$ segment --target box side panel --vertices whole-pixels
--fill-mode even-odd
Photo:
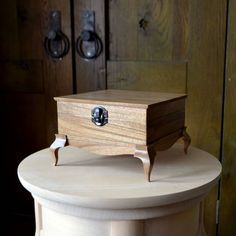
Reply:
[[[147,112],[147,142],[148,144],[153,142],[157,140],[162,137],[164,137],[184,127],[185,121],[185,98],[181,99],[179,99],[174,101],[170,101],[169,103],[158,104],[155,106],[149,108]]]
[[[142,145],[146,143],[146,109],[128,108],[108,105],[103,107],[108,111],[108,123],[103,126],[96,126],[91,120],[91,112],[93,108],[100,105],[74,103],[58,102],[58,125],[59,133],[67,135],[70,146],[71,145],[80,147],[96,153],[105,154],[110,154],[133,153],[136,144]]]

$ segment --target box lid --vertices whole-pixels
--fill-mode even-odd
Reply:
[[[56,97],[55,100],[59,102],[69,102],[84,103],[88,103],[104,105],[104,104],[117,105],[129,107],[143,108],[147,108],[156,104],[168,102],[179,99],[186,98],[186,94],[163,93],[156,92],[140,91],[118,90],[113,90],[110,89],[106,90],[102,90],[83,93],[60,97]]]

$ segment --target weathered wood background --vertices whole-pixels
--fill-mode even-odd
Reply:
[[[151,0],[142,1],[132,0],[126,1],[110,1],[109,8],[109,57],[107,67],[107,78],[108,88],[131,89],[179,92],[184,92],[188,93],[187,106],[187,127],[192,139],[192,144],[207,151],[220,159],[221,139],[221,128],[223,93],[224,65],[227,1],[208,1],[202,0],[198,1],[182,0],[155,1]],[[218,188],[214,188],[205,201],[205,216],[206,228],[208,235],[216,235],[216,202],[218,198]],[[146,23],[143,29],[139,23],[143,18]]]
[[[235,85],[236,77],[236,46],[235,36],[236,18],[236,4],[234,0],[91,0],[69,0],[65,1],[47,0],[34,1],[24,0],[9,0],[3,2],[0,11],[1,22],[0,47],[0,66],[1,76],[0,85],[2,114],[1,118],[5,177],[8,181],[6,185],[9,202],[9,211],[12,215],[29,213],[32,209],[28,207],[30,198],[19,185],[16,174],[17,165],[26,155],[48,145],[52,140],[57,126],[56,119],[56,108],[53,96],[106,88],[155,91],[184,92],[188,94],[186,119],[189,132],[192,138],[192,144],[209,152],[222,161],[223,167],[223,172],[221,184],[211,191],[205,202],[205,216],[206,230],[209,236],[217,235],[230,236],[236,231],[234,221],[236,216],[235,195],[235,176],[236,168],[234,159],[236,147],[236,131],[234,121],[236,117],[235,103],[236,97]],[[96,30],[103,42],[104,50],[100,57],[96,60],[89,62],[82,60],[75,51],[75,42],[81,31],[81,11],[86,9],[96,10]],[[46,56],[43,47],[43,40],[48,28],[48,15],[51,10],[62,10],[62,30],[70,40],[71,46],[69,54],[60,61],[55,61]],[[220,216],[218,226],[216,222],[216,202],[220,199]]]
[[[0,37],[0,69],[1,73],[0,84],[1,127],[1,152],[3,163],[2,172],[4,176],[4,203],[7,208],[7,212],[4,216],[6,223],[2,225],[7,229],[7,235],[34,235],[33,203],[30,194],[23,189],[20,184],[17,177],[17,167],[22,159],[33,152],[47,146],[54,138],[54,134],[57,130],[55,101],[52,98],[59,95],[69,94],[73,92],[72,81],[72,63],[71,52],[61,61],[52,60],[48,57],[43,49],[43,44],[44,38],[48,30],[48,15],[51,10],[60,9],[62,13],[63,20],[62,25],[63,32],[70,38],[71,37],[70,0],[42,0],[38,1],[24,0],[10,0],[8,1],[3,1],[0,8],[0,24],[1,28]]]

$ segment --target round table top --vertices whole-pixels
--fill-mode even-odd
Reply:
[[[176,144],[169,149],[165,151],[157,153],[154,167],[151,176],[151,182],[147,182],[144,176],[142,162],[138,159],[130,155],[118,156],[103,156],[90,153],[75,147],[69,147],[62,148],[59,152],[59,166],[53,166],[53,159],[49,149],[42,150],[31,155],[22,161],[18,168],[18,175],[21,182],[26,189],[36,196],[65,204],[70,204],[83,207],[113,209],[123,209],[160,206],[180,202],[198,197],[207,193],[217,182],[221,172],[221,164],[215,157],[206,152],[190,146],[187,156],[184,153],[182,144]]]

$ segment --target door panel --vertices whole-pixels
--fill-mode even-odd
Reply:
[[[95,11],[95,30],[97,34],[101,40],[103,44],[103,50],[100,56],[94,60],[87,61],[81,58],[76,51],[75,47],[75,54],[76,76],[76,89],[77,93],[95,90],[104,89],[106,88],[106,77],[105,79],[106,71],[106,64],[105,57],[106,53],[105,40],[105,0],[74,0],[74,20],[75,26],[74,30],[75,32],[75,36],[74,41],[76,42],[83,29],[82,13],[86,10],[90,10]]]
[[[46,140],[47,144],[50,144],[54,139],[54,133],[57,132],[57,118],[56,103],[52,97],[71,94],[73,93],[73,78],[72,55],[71,26],[71,19],[70,0],[46,0],[41,11],[41,15],[42,29],[43,33],[41,37],[41,50],[43,53],[43,73],[44,77],[45,99],[45,107],[47,131]],[[42,46],[44,38],[48,31],[49,21],[49,13],[54,10],[58,10],[61,11],[61,18],[62,16],[61,24],[62,32],[67,36],[70,41],[70,49],[67,55],[60,60],[54,60],[46,55],[45,51]]]
[[[219,158],[220,154],[223,78],[224,72],[224,60],[226,21],[226,6],[227,0],[221,1],[199,0],[201,1],[182,0],[174,1],[170,0],[166,1],[141,1],[137,0],[121,1],[109,1],[109,46],[107,70],[108,88],[161,91],[180,92],[186,92],[188,96],[186,110],[186,119],[187,129],[192,139],[192,145],[204,149]],[[207,198],[205,206],[205,220],[207,233],[212,236],[216,234],[216,211],[217,189],[215,187]],[[140,22],[143,18],[145,24],[140,26]],[[160,64],[164,61],[167,65]]]
[[[42,58],[43,50],[42,52],[41,42],[43,30],[42,27],[42,20],[41,15],[42,17],[43,1],[36,1],[36,2],[28,0],[15,0],[16,4],[17,14],[17,29],[18,35],[19,55],[19,59],[23,58],[26,59],[37,59]]]
[[[144,1],[138,0],[130,0],[128,1],[122,0],[120,1],[110,1],[109,6],[109,28],[110,60],[142,60],[140,61],[153,60],[169,61],[176,60],[185,60],[186,58],[188,42],[188,15],[189,11],[188,6],[188,0],[168,0],[164,1],[160,0],[148,0]]]
[[[227,52],[226,67],[225,88],[224,121],[223,149],[222,158],[223,171],[222,174],[220,201],[220,212],[219,231],[219,235],[224,236],[230,236],[235,234],[236,228],[235,224],[236,208],[236,163],[235,159],[236,155],[236,127],[235,123],[236,117],[236,107],[235,103],[236,99],[236,30],[236,1],[230,0],[229,3],[229,15],[228,22],[229,28],[228,33]]]
[[[12,223],[16,219],[15,223],[19,229],[11,226],[7,229],[8,235],[15,235],[16,230],[20,235],[20,226],[16,220],[21,216],[23,222],[27,222],[33,215],[33,203],[32,198],[29,193],[24,190],[17,177],[17,167],[23,158],[32,153],[40,149],[47,147],[52,141],[57,130],[56,111],[56,104],[52,97],[72,93],[72,80],[71,53],[67,54],[62,60],[53,60],[47,56],[44,50],[43,44],[45,36],[48,31],[48,15],[51,10],[60,10],[62,13],[62,29],[69,39],[71,34],[70,21],[70,1],[54,0],[39,1],[23,0],[10,0],[1,2],[0,15],[0,24],[1,28],[0,43],[0,68],[1,72],[0,87],[0,95],[1,93],[0,106],[2,109],[0,126],[1,130],[2,155],[3,165],[5,201],[7,206],[7,220]],[[29,235],[33,235],[32,231]]]
[[[17,9],[16,4],[16,0],[11,0],[4,2],[4,3],[0,9],[0,15],[1,19],[0,24],[1,28],[0,41],[1,41],[0,46],[1,59],[18,59],[19,57],[19,47],[18,34]]]
[[[43,93],[44,91],[43,69],[42,60],[5,60],[0,62],[0,70],[1,72],[4,76],[1,78],[0,89],[1,92],[18,92],[39,93]]]
[[[187,89],[188,96],[187,103],[187,112],[186,117],[188,129],[192,139],[192,144],[200,148],[209,152],[218,158],[220,157],[221,128],[223,89],[225,40],[227,11],[226,8],[227,1],[217,1],[201,0],[199,1],[191,1],[189,19],[190,23],[189,48],[188,76]],[[208,235],[216,235],[216,213],[217,187],[210,192],[205,201],[205,222]]]
[[[185,63],[174,64],[172,63],[146,62],[124,61],[108,61],[107,66],[107,79],[108,87],[112,89],[142,90],[150,91],[169,92],[182,93],[186,93],[186,68],[187,64]]]

